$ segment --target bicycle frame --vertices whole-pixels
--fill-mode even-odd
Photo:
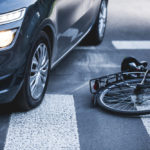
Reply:
[[[90,92],[93,94],[95,94],[104,89],[108,86],[115,84],[118,82],[122,82],[121,81],[125,82],[125,81],[130,79],[139,78],[143,79],[140,84],[141,86],[146,82],[144,81],[148,78],[150,78],[150,70],[146,70],[146,72],[120,72],[113,74],[107,75],[99,78],[91,79],[89,83],[90,85]],[[127,78],[129,79],[124,79],[125,76],[131,76],[132,74],[132,77]],[[94,87],[97,83],[97,89],[94,88]]]

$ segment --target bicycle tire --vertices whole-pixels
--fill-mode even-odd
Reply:
[[[129,107],[129,103],[130,101],[130,104],[134,105],[134,109],[132,110],[128,110],[124,108],[124,109],[120,107],[120,109],[113,106],[113,103],[111,107],[110,104],[111,104],[110,102],[114,103],[115,106],[115,101],[112,101],[115,97],[112,98],[113,95],[112,95],[110,100],[109,102],[105,100],[109,98],[105,98],[107,97],[105,96],[110,97],[108,94],[109,93],[110,95],[110,90],[113,93],[112,90],[113,90],[117,87],[119,87],[121,92],[121,86],[123,87],[128,86],[125,84],[128,84],[132,86],[136,85],[136,84],[141,82],[142,78],[138,79],[132,79],[124,81],[114,83],[113,85],[109,85],[100,93],[99,94],[97,101],[100,106],[101,107],[108,111],[119,114],[130,115],[143,115],[150,114],[150,78],[146,80],[145,88],[144,89],[144,85],[142,90],[147,90],[147,92],[143,91],[144,92],[139,94],[139,95],[141,94],[143,98],[147,96],[148,96],[149,100],[145,100],[145,102],[142,98],[143,102],[140,104],[136,104],[136,106],[135,107],[135,103],[132,102],[132,96],[135,96],[132,90],[134,89],[130,89],[131,87],[128,89],[131,93],[130,92],[131,95],[125,95],[130,93],[125,93],[123,95],[119,94],[119,97],[118,104],[116,100],[116,107],[119,103],[121,104],[122,102],[122,106],[124,104],[128,104]],[[127,99],[124,99],[124,103],[123,100],[120,98],[124,98],[122,96],[126,97],[127,98]],[[147,104],[144,104],[144,102],[146,103],[147,101]],[[131,102],[129,98],[131,98]],[[142,105],[144,106],[139,106]],[[147,86],[148,84],[149,86]],[[127,100],[128,99],[128,102]],[[128,98],[127,97],[128,96]]]

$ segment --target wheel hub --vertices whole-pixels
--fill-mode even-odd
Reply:
[[[42,43],[40,43],[37,47],[37,48],[33,56],[31,65],[30,80],[30,89],[31,95],[34,99],[38,99],[42,94],[44,90],[47,78],[48,73],[49,63],[48,50],[46,44]]]

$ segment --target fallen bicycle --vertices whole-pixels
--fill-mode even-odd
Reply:
[[[150,70],[147,69],[147,62],[140,62],[136,60],[136,59],[132,57],[128,57],[123,60],[121,67],[121,72],[104,76],[99,78],[97,78],[90,80],[90,92],[92,93],[93,97],[92,101],[94,104],[98,104],[103,108],[111,112],[120,113],[118,114],[137,115],[141,115],[150,114]]]

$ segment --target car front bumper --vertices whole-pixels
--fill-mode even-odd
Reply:
[[[12,44],[12,45],[9,46],[3,49],[0,49],[0,103],[6,103],[10,102],[15,98],[21,87],[23,82],[26,66],[28,59],[29,53],[29,49],[30,45],[28,41],[27,36],[22,35],[19,28],[18,27],[18,31],[16,35],[16,38]],[[7,29],[8,28],[10,28],[13,26],[13,23],[9,25],[12,26],[7,28],[7,24],[6,26],[6,31]],[[1,28],[4,26],[0,26],[0,31],[4,29]],[[15,25],[19,26],[20,24],[15,23]]]
[[[4,76],[1,76],[0,79],[0,101],[1,105],[3,103],[8,103],[10,102],[15,98],[21,87],[23,82],[23,79],[19,77],[17,77],[15,73],[13,74],[8,74]]]

